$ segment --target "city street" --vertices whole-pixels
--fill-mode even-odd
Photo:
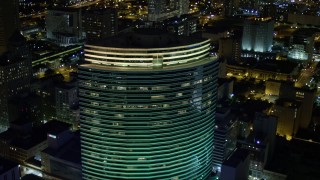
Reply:
[[[313,62],[310,67],[307,68],[302,70],[300,75],[296,83],[295,84],[296,87],[302,87],[306,85],[310,85],[312,78],[312,77],[314,73],[314,69],[316,68],[317,64],[317,62]]]
[[[94,0],[92,1],[87,1],[81,2],[70,6],[68,7],[75,8],[79,8],[93,5],[101,1],[99,0]]]

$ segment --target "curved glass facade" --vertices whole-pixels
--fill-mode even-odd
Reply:
[[[83,179],[135,179],[139,180],[146,179],[204,179],[208,177],[212,169],[214,120],[215,116],[216,84],[218,69],[216,58],[208,56],[208,41],[203,41],[193,46],[189,46],[165,49],[142,49],[136,50],[99,47],[86,45],[86,58],[92,64],[84,64],[79,67],[79,79],[81,118],[81,134]],[[141,60],[133,58],[130,63],[138,63],[137,65],[121,64],[114,63],[108,59],[110,53],[118,52],[117,57],[126,61],[127,55],[122,56],[119,51],[137,53],[139,57],[154,57],[152,50],[162,54],[161,68],[155,61],[148,65],[142,65]],[[94,50],[96,54],[104,55],[104,58],[91,56]],[[186,47],[188,52],[178,53]],[[174,65],[165,63],[177,61]],[[173,54],[167,56],[165,52]],[[201,49],[206,49],[203,53]]]

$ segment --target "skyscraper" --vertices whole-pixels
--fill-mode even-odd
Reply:
[[[220,175],[222,163],[227,159],[229,158],[236,148],[237,141],[238,127],[238,118],[234,112],[233,114],[229,108],[218,108],[216,115],[216,123],[214,135],[215,140],[214,141],[214,145],[213,166],[213,170],[219,175]]]
[[[165,19],[166,13],[166,0],[148,0],[148,20],[151,21],[157,21]]]
[[[224,0],[224,15],[227,16],[231,16],[235,14],[239,7],[239,2],[240,4],[239,0]]]
[[[92,40],[96,39],[105,38],[117,34],[118,28],[118,20],[117,13],[116,9],[107,8],[99,8],[101,9],[96,9],[86,10],[83,15],[82,22],[86,36],[87,40]]]
[[[178,14],[179,16],[184,14],[188,14],[189,10],[189,0],[179,0],[179,10]]]
[[[0,55],[8,50],[8,42],[10,37],[12,36],[16,29],[19,29],[19,18],[18,5],[18,1],[16,0],[1,0],[0,3]]]
[[[30,87],[30,82],[32,75],[32,70],[31,57],[30,52],[26,44],[26,39],[21,35],[19,31],[15,31],[8,41],[7,46],[9,51],[0,56],[0,95],[1,93],[0,100],[0,132],[7,129],[9,126],[9,121],[14,120],[10,118],[9,109],[9,98],[16,96],[18,96],[23,93],[29,91]]]
[[[180,16],[184,14],[188,14],[189,10],[189,0],[169,0],[167,3],[167,0],[148,0],[148,20],[151,21],[162,21],[168,18],[170,18],[176,16]]]
[[[94,43],[85,45],[85,54],[86,64],[82,64],[79,68],[79,89],[82,156],[83,179],[206,179],[210,174],[212,169],[213,147],[213,135],[214,131],[218,64],[217,58],[209,55],[210,41],[206,40],[173,35],[153,29],[141,29],[134,32],[111,38]]]
[[[271,51],[272,44],[273,40],[273,36],[274,22],[271,18],[260,18],[252,17],[254,18],[249,18],[244,21],[243,33],[242,42],[242,49],[244,50],[258,52],[266,52]]]

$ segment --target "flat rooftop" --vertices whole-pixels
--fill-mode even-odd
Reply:
[[[28,174],[24,176],[20,179],[23,180],[42,180],[44,179],[40,177],[33,174]]]
[[[164,48],[181,46],[190,45],[201,42],[205,41],[206,39],[195,37],[178,36],[163,30],[157,29],[140,28],[142,29],[135,29],[131,32],[122,33],[116,36],[94,41],[90,41],[86,44],[90,45],[101,46],[103,47],[122,48]]]
[[[237,149],[232,155],[229,159],[228,159],[222,164],[224,165],[232,167],[237,167],[240,163],[244,162],[249,155],[249,152],[247,150],[241,149]]]
[[[46,141],[47,137],[47,133],[51,132],[55,133],[59,131],[64,131],[65,129],[70,127],[70,125],[65,123],[53,120],[41,126],[36,128],[32,128],[32,132],[30,133],[26,133],[20,132],[11,128],[10,128],[6,131],[0,134],[0,140],[4,140],[5,141],[12,146],[14,146],[23,149],[29,149],[35,146],[44,141]]]
[[[1,158],[0,158],[0,175],[14,168],[20,164]]]
[[[302,36],[306,37],[315,35],[315,34],[320,32],[320,30],[316,28],[301,28],[297,29],[296,31],[294,31],[292,35],[295,36]]]
[[[269,60],[268,61],[264,61],[258,62],[256,66],[255,65],[255,69],[265,70],[266,71],[282,73],[289,74],[293,72],[298,65],[296,62],[288,61],[287,61]]]
[[[65,161],[71,162],[75,164],[81,165],[81,151],[80,134],[78,131],[71,140],[59,148],[58,149],[54,149],[49,147],[42,151],[58,159],[61,159]]]

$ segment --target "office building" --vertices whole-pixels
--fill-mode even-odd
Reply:
[[[48,132],[47,140],[48,142],[48,148],[44,149],[41,153],[41,164],[42,170],[48,174],[57,178],[62,179],[81,179],[81,164],[80,141],[80,137],[79,133],[73,133],[68,129],[61,129],[61,131],[52,131]],[[50,179],[50,176],[48,178],[44,175],[45,178]]]
[[[219,57],[223,58],[229,62],[240,62],[241,56],[241,39],[234,37],[226,37],[228,38],[223,38],[219,39]]]
[[[268,61],[260,61],[256,63],[257,62],[243,61],[246,62],[242,64],[248,63],[245,65],[247,66],[243,66],[235,64],[228,64],[227,67],[227,73],[240,75],[242,76],[246,76],[250,78],[254,78],[257,80],[271,80],[269,79],[285,81],[290,80],[291,80],[298,75],[299,75],[299,67],[297,63],[289,61],[283,61],[272,60]]]
[[[168,1],[164,0],[148,0],[148,20],[151,21],[162,21],[168,18],[172,18],[172,17],[176,16],[180,17],[181,15],[188,14],[189,10],[189,0],[178,0],[174,1],[172,0]]]
[[[180,16],[184,14],[188,14],[189,12],[189,0],[179,0],[179,3],[178,16]]]
[[[249,176],[249,171],[250,157],[248,151],[241,149],[237,149],[233,155],[227,160],[222,164],[222,167],[220,179],[223,180],[247,180]]]
[[[217,98],[218,101],[223,101],[228,99],[232,97],[233,96],[233,92],[234,82],[232,79],[223,78],[219,78],[218,81]]]
[[[256,112],[255,117],[253,123],[253,130],[255,134],[260,134],[267,137],[269,139],[273,138],[274,139],[276,135],[277,123],[277,118],[274,116],[270,116],[260,112]]]
[[[161,20],[166,19],[166,0],[148,0],[148,20],[151,21],[157,21]]]
[[[231,109],[226,107],[227,108],[218,108],[216,114],[216,122],[214,134],[214,139],[215,137],[214,143],[213,164],[214,172],[220,174],[221,170],[222,163],[228,158],[229,158],[236,149],[237,138],[238,132],[238,119],[236,115],[237,114],[231,113]]]
[[[54,8],[48,10],[48,14],[46,16],[46,21],[47,39],[61,46],[65,46],[72,45],[79,43],[84,37],[82,26],[82,22],[81,9],[75,8]]]
[[[279,98],[276,102],[271,113],[273,115],[277,117],[278,117],[277,134],[281,136],[286,137],[287,140],[291,140],[292,138],[297,132],[299,128],[301,116],[301,103],[297,101],[287,99],[283,98]]]
[[[8,46],[9,38],[14,34],[15,30],[19,29],[19,18],[18,5],[18,1],[16,0],[1,0],[0,3],[0,55],[8,50]]]
[[[316,33],[318,32],[318,29],[308,28],[303,28],[296,30],[292,35],[290,41],[290,46],[288,54],[288,59],[300,61],[308,63],[312,61],[314,49]]]
[[[78,123],[75,117],[74,117],[72,111],[76,108],[78,108],[78,90],[77,83],[70,83],[66,84],[62,84],[58,85],[55,89],[55,98],[56,116],[58,121],[61,121],[70,124],[72,124],[75,129],[77,127],[79,122]]]
[[[30,82],[32,75],[32,69],[31,58],[26,42],[25,38],[16,30],[13,35],[9,38],[8,47],[8,51],[0,56],[0,91],[1,95],[0,100],[0,132],[6,130],[9,126],[9,122],[15,119],[10,119],[9,110],[9,100],[14,97],[27,92],[30,90]]]
[[[79,88],[82,160],[83,179],[101,178],[106,179],[205,179],[211,174],[212,168],[214,130],[218,66],[217,58],[209,54],[210,44],[209,40],[174,35],[154,29],[139,29],[130,33],[85,45],[85,59],[87,63],[79,66]]]
[[[93,9],[84,11],[83,17],[82,18],[82,22],[85,34],[86,34],[86,39],[89,40],[100,39],[116,35],[118,31],[118,22],[117,11],[116,9],[106,8],[101,8],[99,9]]]
[[[301,103],[301,111],[300,128],[306,129],[309,128],[310,122],[311,124],[312,115],[314,104],[314,102],[316,98],[316,94],[317,90],[315,89],[311,90],[300,88],[295,88],[295,99]]]
[[[312,26],[318,26],[320,23],[320,16],[301,13],[297,13],[291,12],[289,13],[288,14],[288,22],[294,24],[298,24]]]
[[[248,51],[261,52],[267,52],[271,51],[271,49],[273,41],[273,34],[274,22],[275,21],[270,18],[261,18],[253,17],[246,19],[244,22],[243,32],[242,43],[242,50]]]
[[[242,148],[247,149],[250,153],[250,176],[254,178],[261,179],[264,173],[264,169],[268,163],[269,163],[273,157],[275,146],[275,142],[277,127],[277,117],[273,116],[270,116],[260,112],[256,112],[253,123],[253,132],[251,136],[247,140],[245,143],[241,143]]]
[[[316,97],[316,89],[296,88],[293,86],[288,86],[287,89],[281,89],[279,97],[281,98],[285,98],[299,102],[301,105],[301,110],[300,123],[299,127],[305,129],[307,129],[309,126],[311,121],[313,109],[314,101]]]
[[[305,50],[305,46],[301,44],[293,44],[290,48],[289,52],[288,53],[288,58],[291,59],[303,61],[307,61],[309,59],[309,55]]]
[[[267,82],[266,80],[266,85],[265,94],[269,94],[278,96],[283,99],[283,98],[299,102],[300,104],[301,111],[301,115],[299,121],[299,128],[307,129],[309,127],[312,117],[312,116],[314,101],[316,97],[316,90],[314,89],[298,88],[295,87],[295,83],[293,82],[284,81],[268,80]]]
[[[163,25],[168,31],[176,34],[177,35],[181,35],[188,36],[194,33],[196,33],[197,29],[197,24],[198,18],[195,17],[187,14],[179,17],[175,17],[171,18],[168,19],[163,22],[164,25]]]

